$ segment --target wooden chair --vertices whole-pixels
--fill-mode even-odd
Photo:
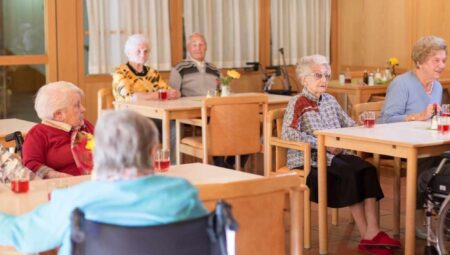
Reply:
[[[311,147],[309,143],[288,141],[281,138],[281,133],[283,120],[286,108],[275,109],[268,112],[266,120],[265,145],[265,176],[270,176],[282,174],[288,172],[295,172],[300,178],[304,185],[306,182],[306,178],[310,172],[311,162]],[[311,242],[311,207],[309,190],[304,191],[304,220],[305,224],[304,233],[305,238],[304,243],[305,248],[310,248]],[[303,170],[291,170],[286,166],[287,150],[290,149],[303,151],[305,160]],[[338,210],[333,208],[332,211],[332,225],[338,225]],[[273,156],[273,152],[275,152],[275,158]],[[273,168],[273,165],[275,159],[275,166]]]
[[[113,105],[114,99],[113,93],[111,87],[106,87],[108,88],[103,88],[99,90],[98,89],[97,96],[98,104],[97,115],[98,113],[97,118],[98,118],[103,110],[110,109],[114,109],[114,103]]]
[[[264,117],[267,112],[267,96],[262,94],[253,96],[242,96],[220,97],[207,98],[203,100],[201,119],[202,127],[202,136],[193,136],[181,138],[181,121],[176,122],[177,137],[176,142],[178,154],[176,161],[180,163],[181,153],[187,154],[195,157],[203,159],[203,163],[207,164],[210,156],[236,156],[236,169],[240,170],[240,159],[239,155],[256,153],[261,151],[262,146],[261,141],[259,116],[261,109]]]
[[[303,217],[301,208],[303,195],[300,193],[306,189],[301,183],[300,179],[294,174],[287,174],[283,176],[267,177],[246,181],[227,183],[203,185],[198,185],[199,195],[204,204],[208,210],[212,210],[217,199],[223,199],[232,205],[232,211],[239,226],[236,236],[236,254],[257,254],[261,255],[284,254],[289,254],[294,255],[303,254],[303,234],[301,230],[303,226]],[[285,250],[285,240],[286,229],[290,224],[290,253]],[[290,206],[290,217],[285,217],[285,208]],[[284,199],[289,194],[289,200]]]
[[[394,175],[393,182],[393,235],[399,235],[400,229],[400,189],[401,185],[400,181],[401,175],[401,167],[402,169],[401,159],[396,157],[392,158],[386,158],[380,159],[380,154],[373,154],[373,158],[368,160],[372,160],[374,165],[377,167],[379,176],[379,170],[381,166],[393,168]],[[359,104],[354,105],[352,112],[352,118],[358,122],[360,114],[366,111],[374,111],[377,118],[381,111],[385,101],[379,101],[377,102],[371,102]],[[359,152],[358,156],[362,156]]]

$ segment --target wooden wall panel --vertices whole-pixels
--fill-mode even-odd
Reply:
[[[450,1],[446,0],[442,0],[424,1],[416,0],[416,7],[417,13],[416,22],[416,29],[417,39],[421,36],[428,35],[435,35],[439,36],[443,38],[450,44]],[[443,76],[450,77],[450,67],[448,64]]]
[[[398,58],[400,63],[400,69],[408,70],[414,67],[410,58],[412,47],[419,37],[425,35],[436,35],[443,38],[450,44],[450,1],[442,0],[427,1],[417,0],[380,0],[376,1],[368,0],[355,1],[351,0],[331,0],[337,3],[337,13],[332,22],[337,22],[338,33],[331,45],[337,48],[337,66],[333,72],[345,71],[345,67],[350,67],[354,70],[371,69],[378,67],[385,67],[388,58],[394,56]],[[450,77],[450,68],[447,69],[442,77]]]
[[[338,0],[338,10],[337,19],[339,31],[337,41],[338,49],[339,66],[355,66],[386,67],[388,58],[394,56],[398,58],[402,67],[410,65],[409,57],[411,30],[409,24],[410,20],[408,10],[409,0],[400,0],[396,1],[384,0],[373,1],[367,0],[360,1],[344,0]]]

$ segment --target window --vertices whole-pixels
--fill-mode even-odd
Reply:
[[[258,61],[259,55],[259,49],[258,45],[259,39],[259,0],[184,0],[184,29],[186,37],[195,32],[199,32],[205,35],[207,46],[206,60],[221,68],[241,67],[246,66],[244,62],[253,61]]]
[[[296,64],[301,57],[314,54],[320,54],[329,58],[330,54],[330,42],[331,4],[331,0],[271,0],[271,59],[272,65],[278,65],[283,64],[280,49],[283,48],[287,65],[291,65]]]
[[[148,0],[132,1],[110,0],[105,1],[93,0],[86,0],[85,13],[85,23],[87,27],[85,42],[88,42],[85,48],[88,57],[87,64],[89,74],[112,73],[116,67],[123,63],[128,62],[123,51],[124,45],[127,39],[130,35],[138,33],[143,34],[149,39],[151,46],[151,51],[149,59],[149,64],[154,68],[158,70],[169,70],[171,66],[169,13],[169,0]]]

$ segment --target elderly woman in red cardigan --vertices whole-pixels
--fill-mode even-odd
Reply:
[[[71,83],[63,81],[46,84],[38,90],[35,101],[35,109],[42,122],[34,126],[28,133],[25,139],[23,147],[23,164],[37,174],[36,175],[42,178],[55,178],[88,174],[92,168],[92,155],[90,150],[87,145],[87,141],[92,138],[92,134],[95,127],[84,118],[85,109],[81,102],[84,93],[80,88]]]

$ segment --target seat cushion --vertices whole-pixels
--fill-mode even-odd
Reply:
[[[201,149],[203,148],[202,143],[202,137],[198,136],[192,136],[188,137],[185,137],[181,139],[180,143],[183,144],[194,147],[194,148]]]

